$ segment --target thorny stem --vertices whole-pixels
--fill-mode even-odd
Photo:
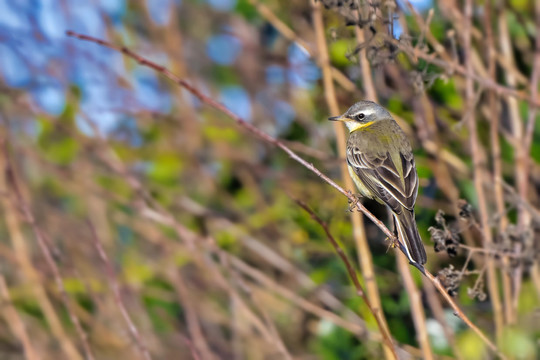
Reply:
[[[225,114],[231,118],[239,125],[260,139],[279,148],[289,155],[291,158],[315,174],[343,195],[356,204],[357,209],[363,213],[388,236],[388,238],[398,244],[401,252],[405,255],[405,250],[391,231],[385,226],[383,222],[376,217],[364,207],[361,203],[357,202],[354,196],[349,192],[340,186],[319,170],[311,163],[307,162],[279,140],[270,136],[244,120],[235,114],[222,104],[207,96],[186,81],[173,74],[166,68],[148,60],[138,55],[127,48],[122,46],[117,46],[103,40],[71,31],[67,31],[66,35],[82,40],[88,41],[121,52],[135,60],[141,65],[149,67],[161,73],[168,78],[183,87],[195,96],[202,102]],[[486,345],[502,359],[507,359],[499,350],[495,344],[465,315],[454,300],[447,292],[439,280],[422,266],[415,263],[411,265],[416,267],[431,281],[453,309],[456,315],[462,319],[482,340]]]

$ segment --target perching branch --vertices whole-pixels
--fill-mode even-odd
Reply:
[[[340,186],[319,170],[311,163],[303,159],[278,139],[274,138],[247,122],[243,119],[235,114],[222,104],[205,95],[199,90],[184,80],[175,75],[166,68],[148,60],[142,57],[123,46],[117,46],[103,40],[71,31],[65,32],[69,36],[94,43],[121,52],[135,60],[141,65],[149,67],[157,71],[184,88],[194,95],[202,102],[232,118],[235,122],[250,133],[264,141],[279,148],[289,155],[291,158],[315,174],[355,204],[355,207],[365,215],[387,235],[389,239],[398,244],[401,251],[405,253],[404,247],[399,242],[392,232],[384,225],[384,223],[367,210],[362,204],[358,202],[354,195]],[[446,291],[438,279],[422,266],[417,264],[411,264],[418,268],[436,287],[456,313],[482,340],[485,344],[501,358],[506,358],[499,350],[495,344],[467,317],[452,298]]]

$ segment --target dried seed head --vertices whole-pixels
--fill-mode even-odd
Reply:
[[[461,280],[461,273],[454,269],[453,265],[450,265],[438,272],[437,277],[448,293],[448,294],[452,296],[456,296],[458,291]]]
[[[463,219],[469,220],[472,216],[472,207],[466,200],[462,199],[459,199],[457,205],[459,209],[459,216]]]
[[[480,301],[485,301],[487,297],[487,296],[484,290],[485,287],[483,278],[480,278],[475,284],[473,288],[469,287],[467,288],[467,292],[468,296],[472,299],[476,299]]]
[[[435,219],[436,223],[442,227],[446,227],[446,221],[444,218],[445,212],[440,209],[439,209],[436,214]]]
[[[459,236],[455,230],[448,226],[444,217],[444,213],[442,210],[438,210],[435,220],[441,228],[432,227],[428,228],[429,233],[430,231],[432,241],[434,242],[434,248],[435,252],[446,251],[450,257],[455,257],[457,254],[457,249],[459,246],[460,241]]]

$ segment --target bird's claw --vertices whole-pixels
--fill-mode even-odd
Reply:
[[[357,207],[357,205],[361,200],[361,196],[357,194],[353,194],[350,190],[346,192],[348,193],[348,199],[349,209],[347,209],[351,212],[354,212]],[[352,199],[350,198],[354,198],[354,200]]]
[[[400,248],[400,244],[396,237],[390,238],[391,237],[386,237],[385,239],[385,243],[386,241],[390,241],[389,246],[388,244],[387,252],[391,249]]]

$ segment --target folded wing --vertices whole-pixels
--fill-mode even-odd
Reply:
[[[355,171],[355,173],[370,191],[379,199],[391,208],[394,212],[398,214],[402,212],[402,208],[412,211],[416,200],[418,185],[418,178],[412,153],[400,153],[393,156],[388,152],[384,153],[371,153],[361,152],[357,147],[349,147],[347,150],[347,162]]]

